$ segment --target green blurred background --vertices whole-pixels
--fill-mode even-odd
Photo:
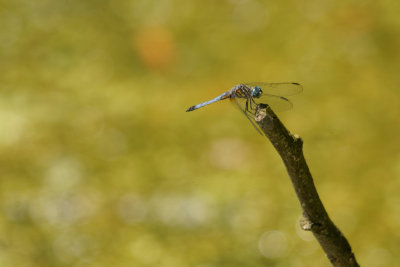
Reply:
[[[226,0],[217,1],[139,0],[129,1],[3,0],[0,4],[0,266],[164,266],[168,267],[267,266],[331,266],[311,234],[300,230],[298,225],[301,209],[282,162],[267,139],[259,136],[246,119],[228,103],[222,102],[191,113],[184,113],[187,107],[215,97],[242,81],[299,82],[305,87],[303,94],[290,98],[295,106],[290,112],[277,113],[289,129],[303,138],[305,155],[321,197],[331,217],[348,239],[360,264],[364,266],[395,266],[400,264],[400,131],[399,91],[400,3],[394,0],[372,1],[288,1]]]

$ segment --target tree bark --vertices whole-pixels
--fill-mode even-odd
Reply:
[[[333,266],[359,266],[356,260],[349,243],[345,237],[341,232],[334,224],[329,217],[319,197],[310,172],[303,154],[303,141],[299,136],[291,134],[285,127],[269,106],[261,104],[257,110],[255,119],[263,132],[273,145],[281,157],[289,175],[302,208],[303,217],[300,223],[303,230],[312,232],[329,259]]]

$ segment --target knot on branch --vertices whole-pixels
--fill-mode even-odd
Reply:
[[[300,220],[300,228],[301,226],[302,230],[307,231],[311,231],[312,229],[313,224],[308,218],[302,217]]]

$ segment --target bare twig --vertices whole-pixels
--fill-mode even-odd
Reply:
[[[256,120],[266,136],[271,142],[280,155],[286,167],[299,200],[302,208],[303,218],[300,223],[302,230],[311,231],[320,244],[333,266],[359,266],[348,242],[345,237],[330,219],[318,195],[310,172],[305,160],[302,149],[303,142],[299,136],[291,134],[285,127],[269,106],[264,105],[260,105],[256,115]]]

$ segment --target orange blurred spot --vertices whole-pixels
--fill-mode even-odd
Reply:
[[[337,21],[339,26],[341,30],[349,34],[354,35],[363,34],[371,30],[374,24],[374,16],[370,12],[370,11],[364,8],[357,6],[350,6],[339,11]]]
[[[152,28],[143,29],[137,33],[134,40],[135,46],[141,59],[149,68],[156,69],[165,69],[171,66],[176,54],[175,43],[173,38],[171,34],[167,29],[161,28]]]

